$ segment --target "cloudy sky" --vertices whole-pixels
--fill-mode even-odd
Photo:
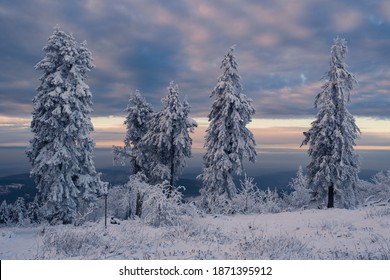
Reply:
[[[195,148],[201,148],[211,103],[209,96],[220,74],[220,62],[230,46],[235,44],[240,73],[245,93],[252,99],[257,112],[254,120],[250,127],[255,134],[259,151],[285,148],[298,149],[303,137],[302,132],[308,129],[315,115],[313,102],[323,83],[322,79],[329,68],[329,56],[334,37],[339,36],[346,38],[349,48],[348,63],[350,71],[356,75],[359,85],[353,93],[349,109],[357,118],[357,123],[363,133],[356,149],[365,150],[390,150],[390,1],[382,0],[261,0],[213,0],[154,1],[150,0],[70,0],[64,1],[42,0],[1,0],[0,8],[0,146],[26,146],[30,138],[29,125],[32,108],[32,101],[41,73],[33,67],[43,56],[42,49],[57,23],[65,32],[72,33],[78,42],[86,40],[93,55],[96,67],[89,75],[88,83],[92,89],[94,105],[93,121],[95,128],[94,137],[98,147],[120,144],[124,138],[123,113],[130,92],[138,88],[155,108],[159,109],[168,84],[172,80],[179,84],[182,97],[186,96],[192,107],[192,117],[196,118],[200,125],[193,136]]]

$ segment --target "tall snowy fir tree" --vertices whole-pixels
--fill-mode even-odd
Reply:
[[[238,66],[234,53],[234,47],[231,47],[222,61],[221,68],[223,72],[212,92],[210,97],[215,97],[209,117],[210,124],[206,132],[205,143],[206,153],[203,158],[204,162],[203,171],[199,178],[202,179],[203,185],[201,190],[202,202],[203,206],[209,211],[218,211],[219,207],[229,203],[237,192],[236,187],[233,181],[233,174],[240,174],[244,171],[243,161],[245,157],[254,163],[256,159],[256,153],[254,136],[245,126],[251,122],[252,117],[255,113],[255,109],[251,106],[251,101],[242,91],[241,78],[238,73]]]
[[[86,205],[95,202],[98,192],[106,186],[100,179],[100,174],[96,172],[93,160],[93,153],[94,143],[90,135],[93,129],[90,117],[92,102],[92,95],[86,81],[88,72],[94,67],[90,51],[86,48],[86,43],[78,44],[72,35],[68,35],[57,26],[43,49],[45,54],[44,58],[34,67],[43,71],[37,93],[33,100],[34,108],[32,115],[31,129],[34,134],[27,152],[29,158],[32,164],[31,174],[35,179],[39,194],[39,201],[46,219],[51,222],[72,223],[77,215],[82,214]]]
[[[126,119],[124,123],[127,128],[127,133],[124,142],[125,146],[131,146],[132,150],[131,154],[133,158],[134,169],[134,173],[141,171],[146,164],[147,159],[144,156],[145,153],[142,150],[142,145],[139,144],[143,136],[147,133],[148,129],[148,123],[151,119],[153,115],[153,107],[148,103],[146,101],[137,89],[130,97],[128,105],[126,109],[127,114]]]
[[[185,165],[185,158],[191,157],[191,152],[192,140],[189,133],[194,131],[197,124],[189,115],[190,107],[187,101],[181,102],[179,98],[179,88],[172,81],[167,89],[168,93],[166,97],[162,99],[163,107],[160,112],[156,113],[148,124],[149,128],[148,131],[142,139],[142,143],[144,151],[148,151],[146,155],[149,160],[151,175],[151,183],[157,183],[168,180],[172,190],[175,180]]]
[[[142,150],[141,140],[148,130],[148,123],[151,119],[153,115],[153,108],[145,99],[137,89],[135,92],[130,94],[130,98],[125,112],[127,113],[124,123],[126,126],[126,135],[124,141],[124,147],[113,146],[114,160],[121,163],[124,166],[126,159],[130,158],[132,162],[132,168],[134,174],[142,170],[146,174],[148,173],[147,166],[148,159],[145,156],[146,152]]]
[[[130,98],[127,106],[125,110],[127,114],[124,123],[126,126],[126,135],[124,141],[124,147],[113,146],[114,164],[120,163],[122,166],[126,165],[126,161],[130,158],[133,174],[137,174],[139,172],[143,172],[144,175],[150,176],[150,160],[147,155],[149,147],[143,146],[141,140],[148,130],[148,126],[149,122],[153,116],[153,108],[142,96],[140,92],[137,89],[135,92],[130,94]],[[136,204],[135,215],[140,217],[142,212],[143,197],[142,190],[138,190],[136,196]],[[131,186],[136,182],[129,182]],[[138,178],[144,178],[142,176]]]
[[[313,199],[319,205],[326,205],[330,208],[334,207],[349,208],[354,208],[357,204],[355,193],[355,189],[358,182],[359,162],[358,158],[354,151],[355,141],[358,138],[360,131],[355,122],[354,118],[347,109],[347,104],[350,100],[350,94],[354,86],[357,82],[353,74],[348,71],[345,61],[348,50],[346,40],[341,38],[336,38],[331,49],[330,69],[327,75],[327,79],[320,92],[315,99],[315,108],[319,109],[315,121],[312,122],[310,130],[304,133],[305,138],[302,145],[309,145],[308,153],[312,159],[307,167],[309,183],[313,194]]]

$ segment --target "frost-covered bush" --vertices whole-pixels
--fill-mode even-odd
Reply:
[[[299,209],[308,207],[310,203],[312,198],[311,191],[309,187],[307,176],[304,174],[301,166],[300,165],[295,178],[293,178],[289,184],[289,186],[292,190],[292,192],[284,197],[284,201],[286,209]]]
[[[147,192],[144,197],[142,213],[141,218],[148,224],[154,226],[166,226],[179,225],[188,217],[196,215],[196,208],[191,204],[183,203],[183,198],[180,189],[181,187],[172,189],[166,181],[161,184],[154,185],[150,185]]]
[[[382,205],[386,205],[390,204],[390,170],[384,172],[382,171],[374,175],[371,182],[360,180],[358,185],[357,192],[357,196],[360,204],[364,206],[381,204]]]
[[[235,206],[236,200],[229,200],[227,199],[223,196],[215,196],[209,200],[206,208],[205,209],[204,199],[195,202],[197,207],[200,212],[205,213],[216,215],[229,215],[233,214],[237,212],[237,207]]]
[[[253,181],[253,178],[245,177],[244,181],[241,181],[241,188],[238,193],[236,197],[232,200],[235,208],[237,212],[245,214],[252,213],[256,213],[260,212],[260,192],[257,186]]]
[[[125,187],[128,185],[118,185],[111,188],[110,188],[108,193],[107,200],[108,214],[109,216],[113,216],[120,219],[127,219],[129,216],[129,206],[128,202],[130,194],[130,190],[129,190]]]
[[[127,219],[136,217],[141,217],[143,208],[143,203],[145,196],[151,192],[151,186],[146,182],[147,180],[146,176],[142,173],[138,173],[130,176],[128,182],[124,185],[113,187],[109,192],[108,200],[109,208],[110,215],[114,216],[120,219]]]
[[[231,213],[241,213],[245,214],[252,213],[276,213],[282,211],[281,199],[276,190],[272,190],[269,188],[264,191],[258,189],[257,185],[253,182],[253,178],[245,177],[244,181],[241,182],[241,188],[238,193],[233,199],[231,205],[228,205],[232,208]]]
[[[368,207],[365,218],[367,219],[371,218],[372,219],[376,217],[379,217],[390,216],[390,204],[386,205],[388,206],[382,207]]]
[[[148,190],[150,186],[146,181],[146,177],[142,173],[138,173],[129,177],[129,181],[124,185],[114,187],[109,191],[108,200],[110,215],[114,216],[118,218],[123,219],[133,218],[136,216],[141,216],[142,210],[143,199]]]
[[[265,191],[260,191],[260,197],[261,213],[277,213],[281,211],[282,210],[281,203],[281,199],[277,191],[276,190],[272,190],[269,188]]]
[[[179,188],[173,188],[166,182],[161,184],[153,185],[146,183],[146,178],[142,173],[138,173],[129,177],[129,182],[122,186],[117,186],[110,190],[108,198],[109,209],[110,215],[114,216],[121,219],[126,219],[140,217],[146,223],[154,226],[175,225],[179,224],[186,216],[191,216],[196,215],[196,210],[194,206],[183,202],[183,198]]]

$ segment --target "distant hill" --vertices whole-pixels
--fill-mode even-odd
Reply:
[[[25,174],[21,174],[6,176],[0,178],[0,204],[4,199],[8,203],[12,203],[19,197],[25,197],[26,202],[31,201],[34,199],[36,192],[35,184],[33,178],[30,177],[28,173],[23,173]]]
[[[19,197],[24,197],[27,202],[32,201],[34,198],[37,192],[33,178],[30,177],[28,173],[0,177],[0,204],[4,199],[8,203],[12,203]],[[260,189],[265,190],[269,188],[273,190],[277,189],[279,193],[284,192],[290,192],[291,190],[288,186],[292,178],[296,176],[296,171],[285,171],[283,172],[276,172],[254,177],[254,181]],[[111,187],[112,186],[123,184],[127,182],[130,175],[131,175],[128,167],[112,167],[108,168],[97,170],[101,172],[103,181],[109,182]],[[186,188],[183,192],[184,198],[199,196],[199,191],[202,185],[201,181],[195,178],[200,174],[196,173],[184,173],[175,185],[179,186],[183,186]],[[370,170],[364,170],[359,173],[360,179],[369,180],[378,171]],[[235,176],[234,180],[237,187],[241,186],[239,181],[244,179],[243,175],[242,177]]]

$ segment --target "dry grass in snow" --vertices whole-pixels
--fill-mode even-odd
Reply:
[[[66,226],[10,227],[0,228],[0,259],[390,259],[390,206],[351,210],[338,209],[316,210],[309,210],[271,214],[220,216],[211,216],[183,219],[179,226],[162,227],[158,228],[146,225],[137,220],[122,221],[120,225],[110,225],[105,231],[103,222],[86,224],[80,227]]]

